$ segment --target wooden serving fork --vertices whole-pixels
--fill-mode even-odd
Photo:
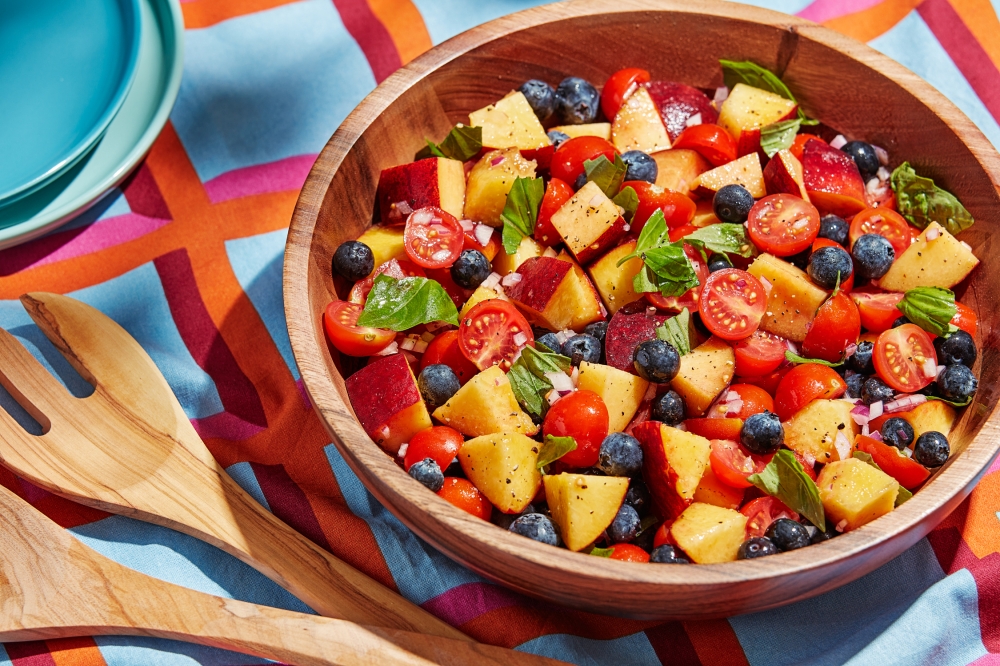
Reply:
[[[198,435],[161,373],[143,349],[121,326],[97,310],[72,298],[48,293],[22,295],[22,304],[51,342],[96,391],[84,399],[75,398],[10,334],[0,328],[0,382],[46,430],[40,437],[28,433],[7,413],[0,408],[0,461],[12,471],[55,494],[92,507],[165,526],[214,545],[266,575],[322,615],[358,623],[469,641],[466,635],[358,571],[291,528],[259,504],[222,469]]]

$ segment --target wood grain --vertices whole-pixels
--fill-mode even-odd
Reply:
[[[0,486],[0,538],[5,546],[0,562],[0,642],[39,640],[86,635],[137,635],[173,639],[242,652],[299,666],[342,665],[374,666],[389,663],[413,665],[444,664],[462,665],[474,663],[502,666],[513,662],[541,666],[562,662],[475,643],[391,629],[365,626],[342,620],[306,615],[212,596],[158,580],[119,565],[87,547],[7,489]]]
[[[284,271],[285,311],[292,347],[309,395],[340,452],[372,493],[411,529],[455,560],[500,583],[531,596],[584,609],[645,619],[706,618],[763,610],[813,596],[859,578],[912,546],[959,504],[998,453],[1000,418],[995,415],[1000,377],[996,324],[1000,311],[995,285],[1000,279],[1000,263],[990,261],[1000,208],[1000,158],[979,130],[947,99],[907,69],[864,45],[803,20],[762,9],[712,0],[692,3],[675,0],[582,0],[535,8],[482,25],[445,42],[388,78],[351,113],[321,153],[300,195],[287,241]],[[341,360],[327,347],[320,314],[336,293],[329,269],[332,253],[342,241],[356,237],[371,224],[375,189],[380,170],[410,160],[425,138],[440,140],[454,122],[467,121],[467,113],[503,96],[531,77],[554,83],[571,74],[600,83],[622,66],[642,66],[658,78],[711,88],[723,82],[717,59],[750,59],[779,73],[801,100],[804,110],[852,138],[865,139],[887,148],[894,161],[906,160],[959,196],[978,221],[963,237],[985,261],[958,295],[979,314],[980,389],[951,438],[955,455],[909,503],[872,523],[824,544],[756,561],[679,568],[623,563],[572,553],[531,542],[467,515],[427,491],[407,475],[369,439],[352,414],[340,372]],[[641,48],[604,48],[627,42],[641,43]]]

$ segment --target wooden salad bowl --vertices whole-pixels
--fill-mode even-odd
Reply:
[[[501,584],[534,597],[582,609],[642,619],[708,618],[763,610],[814,596],[859,578],[910,548],[961,503],[1000,449],[997,405],[1000,365],[994,324],[1000,322],[1000,262],[991,260],[992,228],[1000,225],[1000,156],[973,123],[940,93],[907,69],[863,44],[804,20],[767,10],[715,0],[582,0],[532,8],[476,27],[430,50],[389,77],[348,116],[317,159],[298,200],[287,242],[284,271],[284,299],[291,344],[309,394],[335,445],[369,490],[406,525],[452,559]],[[908,503],[865,526],[819,545],[758,560],[711,565],[664,566],[618,562],[550,547],[505,531],[457,509],[410,478],[361,428],[349,403],[337,353],[325,341],[321,312],[337,295],[331,275],[331,256],[341,242],[358,237],[371,223],[377,183],[381,169],[410,161],[426,137],[438,141],[470,112],[493,102],[532,77],[555,83],[572,74],[599,83],[621,67],[638,66],[649,70],[655,79],[680,81],[704,89],[723,84],[718,58],[755,61],[782,76],[807,112],[845,135],[885,147],[895,163],[904,160],[958,196],[978,222],[961,236],[984,261],[959,289],[959,298],[979,314],[979,391],[950,436],[954,456]]]

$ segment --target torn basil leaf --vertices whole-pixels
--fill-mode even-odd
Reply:
[[[417,153],[415,157],[417,160],[429,157],[443,157],[465,162],[478,154],[482,149],[482,127],[472,127],[459,124],[453,128],[439,146],[426,139],[427,146]]]
[[[950,234],[956,235],[973,225],[974,220],[969,212],[954,195],[935,185],[932,179],[917,175],[908,162],[904,162],[893,171],[890,182],[896,196],[898,212],[911,223],[921,229],[926,228],[930,222],[936,222],[946,228]]]
[[[398,279],[383,274],[376,277],[362,312],[357,321],[357,326],[380,328],[396,331],[404,331],[420,324],[440,321],[458,325],[458,312],[452,300],[442,286],[436,281],[423,277],[409,277]]]
[[[544,195],[544,183],[542,178],[531,178],[517,177],[508,193],[504,208],[500,218],[503,222],[502,243],[507,254],[514,254],[524,237],[531,236],[534,232],[540,205]]]
[[[794,364],[803,364],[810,363],[822,365],[833,368],[842,366],[845,361],[841,361],[834,363],[821,359],[815,359],[803,357],[793,353],[789,350],[786,350],[785,355],[786,360]]]
[[[656,332],[658,339],[663,340],[671,344],[677,351],[682,356],[691,352],[692,347],[691,322],[690,313],[686,307],[679,314],[667,320],[660,326],[656,328]]]
[[[800,117],[789,120],[781,121],[762,127],[760,131],[760,142],[761,148],[768,157],[772,157],[779,151],[791,147],[802,123]]]
[[[762,472],[748,477],[748,481],[767,494],[779,500],[793,510],[804,516],[821,531],[826,531],[825,515],[818,488],[791,451],[782,449],[777,452]]]
[[[614,162],[608,160],[606,156],[600,155],[596,159],[584,161],[584,167],[587,180],[595,183],[610,199],[618,195],[628,168],[616,152]]]
[[[896,307],[910,320],[924,330],[941,337],[947,337],[959,329],[951,322],[957,312],[954,291],[938,287],[917,287],[906,292]]]
[[[683,238],[683,242],[688,243],[696,247],[703,248],[713,253],[726,254],[735,254],[748,258],[753,257],[755,253],[754,245],[748,239],[746,229],[743,224],[725,223],[716,223],[701,228]]]
[[[539,452],[536,465],[538,469],[542,470],[547,466],[577,448],[577,443],[573,437],[559,437],[551,435],[547,435]]]
[[[624,210],[623,216],[627,222],[631,222],[637,210],[639,203],[638,196],[634,188],[629,186],[622,189],[617,195],[612,198],[613,202]]]

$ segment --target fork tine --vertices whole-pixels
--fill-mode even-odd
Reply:
[[[51,425],[50,415],[58,414],[60,404],[74,398],[67,390],[15,337],[5,330],[0,329],[0,383],[29,414],[47,431]],[[4,416],[20,430],[20,426],[9,414],[0,410]]]

